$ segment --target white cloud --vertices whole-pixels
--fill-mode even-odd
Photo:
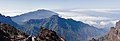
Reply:
[[[3,15],[8,16],[14,16],[23,14],[29,12],[37,10],[38,9],[25,10],[27,9],[23,10],[12,10],[2,9],[1,11],[0,9],[0,13]]]
[[[116,20],[110,21],[112,20],[108,21],[101,21],[100,24],[101,26],[108,27],[115,27],[117,21],[118,22],[120,20]]]
[[[68,19],[66,18],[71,18],[77,21],[82,21],[83,22],[94,26],[100,28],[108,27],[115,26],[115,23],[119,20],[118,16],[119,17],[118,15],[120,15],[120,14],[115,14],[117,13],[115,12],[110,12],[113,11],[119,11],[119,9],[82,9],[84,10],[80,9],[75,10],[77,9],[72,9],[74,10],[62,11],[57,11],[60,15],[62,17]],[[87,13],[86,14],[86,12],[87,12]]]
[[[100,25],[106,25],[110,23],[111,22],[106,22],[102,21],[101,23],[100,21]]]

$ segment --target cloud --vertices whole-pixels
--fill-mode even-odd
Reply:
[[[109,27],[107,28],[115,26],[115,24],[119,19],[120,15],[119,17],[120,14],[117,14],[120,13],[119,10],[120,12],[120,9],[72,9],[70,10],[64,10],[66,11],[62,10],[63,11],[57,11],[61,17],[68,19],[66,18],[71,18],[77,21],[81,21],[88,24],[92,25],[99,28],[102,28]]]
[[[10,17],[23,14],[27,12],[33,11],[35,10],[0,10],[0,13],[3,15],[8,16],[12,16]]]
[[[57,12],[59,15],[60,16],[66,19],[71,18],[77,21],[81,21],[87,24],[94,26],[98,28],[103,28],[108,27],[115,26],[116,21],[118,21],[120,17],[120,13],[119,15],[120,11],[119,13],[120,9],[69,9],[65,10],[63,9],[61,10],[51,10]],[[0,11],[3,15],[10,16],[14,16],[22,14],[27,12],[34,11],[35,11],[35,9],[33,10],[11,10],[13,11],[9,10],[4,10]]]
[[[115,27],[117,21],[118,22],[120,20],[116,20],[110,21],[112,20],[108,21],[101,21],[100,24],[101,26],[108,27]]]

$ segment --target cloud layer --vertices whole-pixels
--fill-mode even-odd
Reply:
[[[81,21],[88,24],[92,25],[99,28],[106,28],[115,26],[115,23],[119,20],[120,16],[119,17],[120,13],[119,15],[120,11],[119,13],[120,10],[118,9],[70,9],[72,10],[67,10],[63,11],[65,10],[59,10],[55,12],[57,12],[61,15],[60,16],[67,19],[67,18],[71,18],[77,21]]]

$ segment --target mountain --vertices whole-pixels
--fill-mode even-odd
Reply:
[[[21,31],[16,29],[16,28],[8,24],[7,24],[0,22],[0,41],[66,41],[64,39],[56,34],[57,33],[51,30],[49,30],[43,27],[41,27],[37,36],[38,37],[34,37],[30,35],[28,35]]]
[[[22,41],[26,40],[24,39],[29,40],[25,38],[29,37],[28,36],[28,35],[23,32],[18,30],[14,27],[8,24],[7,24],[0,22],[0,41]]]
[[[41,26],[45,27],[50,30],[52,30],[56,32],[58,32],[56,33],[66,39],[66,41],[87,41],[89,38],[94,37],[102,36],[104,32],[103,29],[99,29],[93,26],[91,26],[82,22],[73,20],[74,19],[66,19],[62,18],[57,15],[54,15],[48,18],[42,19],[30,19],[29,21],[23,22],[25,23],[21,25],[24,27],[27,27],[25,29],[30,31],[26,32],[27,33],[31,34],[36,36],[36,35],[38,31],[36,31],[40,28],[38,27]]]
[[[104,36],[97,39],[91,38],[93,39],[89,41],[120,41],[120,21],[118,22],[117,22],[115,27],[111,27],[111,29],[108,33],[108,34]]]
[[[17,28],[17,29],[21,29],[23,27],[19,25],[13,21],[12,20],[8,15],[7,17],[5,16],[0,14],[0,22],[7,24],[8,24]]]
[[[42,10],[33,11],[33,12],[24,13],[24,14],[12,17],[12,20],[15,21],[15,22],[20,24],[21,23],[27,21],[31,19],[41,19],[51,17],[53,15],[57,15],[57,13],[47,10],[42,9]]]

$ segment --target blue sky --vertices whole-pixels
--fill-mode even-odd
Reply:
[[[81,21],[88,24],[93,25],[97,27],[105,27],[106,25],[109,26],[114,26],[116,21],[118,21],[120,17],[120,16],[118,16],[120,12],[119,13],[120,9],[120,0],[0,0],[0,13],[4,14],[2,15],[10,16],[14,16],[22,14],[27,12],[34,11],[38,9],[45,9],[54,11],[60,14],[62,17],[67,18],[73,18],[74,20]]]
[[[11,16],[20,15],[20,13],[22,13],[32,11],[38,9],[45,8],[43,9],[56,10],[64,10],[79,9],[120,9],[120,0],[0,0],[0,11],[3,15],[4,12],[4,15]]]
[[[10,9],[8,10],[19,9],[17,10],[22,9],[29,9],[27,10],[32,9],[44,8],[51,9],[72,9],[76,8],[83,9],[116,9],[120,8],[120,1],[118,0],[28,0],[30,1],[26,0],[0,0],[0,9]]]

